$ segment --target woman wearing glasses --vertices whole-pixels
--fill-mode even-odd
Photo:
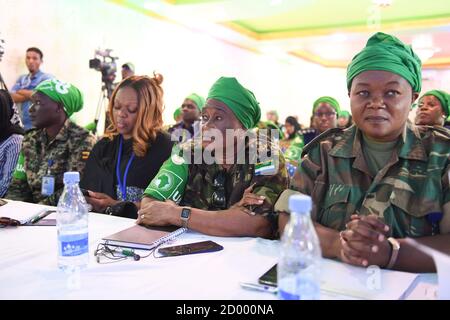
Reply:
[[[442,127],[416,126],[408,121],[409,112],[421,89],[421,62],[412,49],[393,36],[378,32],[369,39],[365,48],[354,57],[347,70],[347,81],[352,113],[355,125],[339,134],[327,136],[305,147],[304,157],[294,182],[294,189],[311,196],[315,205],[312,212],[313,217],[325,257],[338,258],[347,263],[365,267],[371,265],[413,272],[435,272],[433,261],[406,242],[404,238],[411,237],[424,244],[450,253],[450,199],[449,180],[450,158],[450,132]],[[276,205],[276,210],[286,212],[287,191]],[[279,224],[283,230],[288,215],[281,212]]]
[[[319,98],[314,102],[313,107],[313,113],[312,120],[313,130],[309,129],[303,130],[300,132],[302,133],[305,145],[321,134],[329,129],[336,128],[337,124],[338,115],[340,111],[340,107],[338,101],[330,96],[324,96]]]
[[[203,139],[199,141],[191,141],[186,145],[181,147],[183,158],[176,151],[165,163],[145,191],[137,223],[156,226],[173,225],[183,226],[207,234],[219,236],[250,236],[273,237],[276,231],[277,219],[272,209],[277,197],[287,186],[288,181],[283,156],[279,155],[268,140],[264,141],[263,136],[256,136],[254,129],[260,119],[260,107],[252,92],[243,87],[235,78],[222,77],[215,82],[209,92],[207,101],[202,111],[202,125]]]
[[[95,145],[86,163],[85,172],[80,184],[82,188],[89,190],[89,194],[86,198],[87,202],[92,205],[95,212],[115,213],[114,206],[119,205],[124,201],[133,202],[139,207],[144,190],[156,174],[164,161],[170,156],[172,145],[169,135],[162,132],[163,91],[161,85],[163,79],[161,75],[157,74],[152,78],[145,76],[131,76],[122,81],[117,87],[112,94],[109,106],[109,113],[111,117],[111,124],[106,132],[106,136]],[[136,210],[128,210],[125,212],[116,214],[136,219]],[[130,213],[129,217],[126,213]]]

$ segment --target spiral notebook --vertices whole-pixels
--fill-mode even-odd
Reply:
[[[126,229],[103,238],[106,245],[116,246],[129,248],[146,250],[150,250],[177,237],[186,231],[187,231],[187,228],[170,227],[147,227],[139,225],[134,226]]]

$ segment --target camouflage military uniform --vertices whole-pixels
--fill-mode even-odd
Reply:
[[[187,167],[187,182],[184,190],[181,190],[180,201],[175,200],[182,206],[188,206],[200,209],[213,211],[229,208],[241,200],[245,189],[254,183],[253,193],[267,197],[261,206],[256,206],[249,209],[258,214],[267,217],[271,223],[274,232],[276,231],[277,221],[277,216],[273,210],[273,206],[279,195],[282,191],[288,187],[288,178],[283,157],[280,153],[279,156],[274,156],[274,163],[273,168],[263,174],[262,171],[264,167],[261,163],[251,164],[235,164],[225,171],[219,164],[197,164],[193,161]],[[170,168],[165,163],[161,168],[159,172],[146,190],[145,195],[162,200],[166,199],[166,197],[162,198],[154,195],[161,194],[157,189],[160,191],[167,182],[168,176],[163,172]],[[214,192],[217,192],[218,187],[214,185],[214,180],[221,173],[224,177],[223,189],[226,200],[223,207],[218,207],[216,202],[213,199]],[[181,146],[181,150],[185,150],[190,148],[194,156],[194,143],[189,141]],[[264,152],[263,147],[260,145],[258,152]],[[248,148],[246,152],[248,156]]]
[[[375,176],[371,175],[361,147],[361,132],[354,126],[344,131],[339,129],[329,130],[305,147],[304,151],[307,155],[303,158],[298,175],[293,182],[292,188],[311,196],[315,205],[311,216],[322,225],[338,230],[344,229],[352,214],[368,215],[375,214],[382,218],[390,228],[392,237],[420,237],[439,233],[449,233],[450,210],[450,197],[448,173],[450,166],[450,132],[445,129],[429,127],[417,127],[408,123],[401,142],[384,168]]]
[[[95,143],[95,137],[86,130],[73,123],[67,119],[65,123],[53,141],[47,141],[47,135],[43,129],[35,129],[31,130],[25,134],[22,145],[23,164],[19,163],[13,175],[13,179],[6,197],[10,199],[50,205],[56,205],[64,186],[63,181],[63,174],[67,171],[77,171],[81,173],[83,170],[90,151]],[[41,191],[42,177],[47,175],[49,159],[52,163],[50,167],[50,174],[55,177],[55,191],[53,195],[49,196],[42,196]]]

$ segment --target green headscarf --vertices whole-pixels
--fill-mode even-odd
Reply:
[[[203,108],[205,103],[205,99],[201,96],[195,93],[193,93],[191,94],[184,99],[189,99],[193,101],[197,106],[200,111],[202,111]]]
[[[173,114],[173,117],[175,121],[177,121],[177,117],[181,115],[182,111],[180,106],[179,108],[177,108]]]
[[[351,115],[349,111],[343,110],[339,112],[338,117],[350,118]]]
[[[253,93],[241,85],[235,78],[229,77],[221,77],[212,86],[208,94],[208,99],[215,99],[220,101],[227,105],[232,110],[234,114],[246,129],[254,128],[259,121],[261,116],[261,111],[258,103]]]
[[[68,117],[70,117],[76,112],[80,111],[83,106],[83,98],[82,94],[79,89],[72,85],[71,84],[62,82],[56,79],[51,79],[41,82],[35,89],[36,92],[40,92],[48,96],[54,101],[62,104],[65,111]]]
[[[440,101],[442,108],[444,112],[447,117],[450,115],[450,95],[444,91],[440,90],[431,90],[422,95],[422,97],[418,100],[420,101],[425,96],[430,96],[430,95],[434,96]]]
[[[399,75],[409,82],[415,92],[421,92],[421,62],[419,58],[414,52],[410,46],[405,44],[395,37],[384,33],[378,32],[368,40],[365,48],[353,58],[347,69],[347,87],[350,92],[352,80],[359,74],[365,71],[374,70],[388,71]]]
[[[329,96],[324,96],[319,98],[314,102],[313,107],[313,113],[314,113],[319,104],[323,102],[327,103],[334,109],[338,115],[340,111],[340,107],[339,104],[337,100]]]

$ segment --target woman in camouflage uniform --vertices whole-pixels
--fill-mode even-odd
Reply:
[[[408,114],[421,89],[421,62],[412,49],[393,36],[377,33],[369,39],[364,50],[354,57],[347,70],[347,83],[355,126],[340,132],[333,131],[319,137],[304,149],[305,154],[292,188],[311,196],[314,204],[312,214],[322,247],[324,256],[334,258],[359,266],[377,265],[381,267],[416,272],[436,271],[432,259],[405,242],[405,238],[412,237],[422,243],[448,252],[450,248],[450,199],[449,182],[450,136],[448,130],[438,127],[415,126],[408,121]],[[282,195],[276,205],[276,210],[288,212],[285,204],[290,191]],[[287,214],[280,214],[279,226],[282,230],[287,220]]]
[[[202,111],[202,121],[203,141],[190,141],[180,147],[184,158],[175,153],[168,159],[145,191],[137,223],[156,226],[173,225],[184,226],[206,234],[221,236],[250,236],[273,237],[276,231],[277,218],[273,211],[273,205],[281,191],[286,188],[288,183],[283,156],[276,154],[276,150],[263,161],[262,156],[270,145],[270,141],[262,142],[253,135],[253,130],[260,118],[260,107],[253,94],[245,88],[234,78],[221,77],[210,89],[206,104]],[[226,136],[227,128],[232,134],[240,132],[233,137]],[[215,139],[207,140],[205,136],[211,136]],[[206,156],[214,153],[211,159]],[[245,142],[246,134],[250,140]],[[195,157],[198,150],[200,157]]]

